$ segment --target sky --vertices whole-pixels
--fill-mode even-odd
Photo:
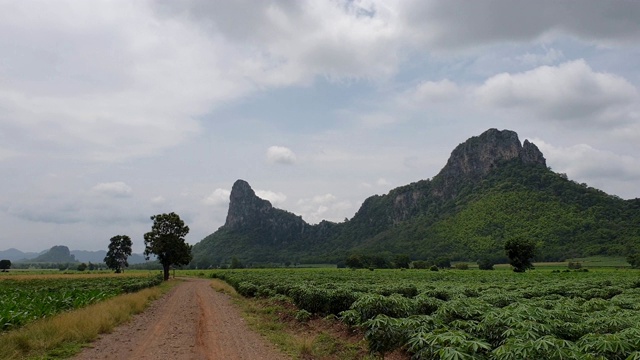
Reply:
[[[539,146],[552,170],[626,200],[640,196],[640,2],[633,0],[473,0],[348,0],[124,1],[0,0],[0,250],[41,251],[60,244],[75,250],[106,250],[112,235],[130,235],[135,253],[144,251],[143,234],[151,229],[151,215],[176,211],[191,229],[186,241],[193,245],[224,224],[232,185],[238,179],[247,180],[257,194],[279,208],[301,215],[308,223],[351,219],[365,198],[438,174],[456,145],[491,128],[510,129]]]

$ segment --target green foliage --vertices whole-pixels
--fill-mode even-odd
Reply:
[[[567,267],[570,269],[575,269],[573,270],[581,269],[582,267],[582,263],[580,262],[568,262]]]
[[[631,266],[633,268],[640,268],[640,253],[634,253],[636,254],[632,254],[627,257],[627,261]]]
[[[294,317],[295,317],[296,320],[300,322],[307,322],[311,319],[312,315],[311,313],[303,309],[296,312]]]
[[[471,261],[490,257],[495,264],[507,262],[503,247],[508,239],[528,239],[538,244],[536,259],[540,261],[559,261],[569,258],[592,256],[627,256],[629,248],[634,249],[640,246],[640,200],[623,200],[569,180],[561,174],[557,174],[544,167],[525,165],[517,160],[499,164],[482,179],[461,179],[455,186],[455,198],[450,198],[438,195],[443,186],[443,180],[436,176],[433,180],[423,180],[391,190],[387,195],[376,195],[367,199],[352,219],[338,224],[326,222],[317,225],[295,226],[297,217],[287,212],[278,212],[268,219],[262,219],[264,223],[285,224],[281,227],[271,228],[261,224],[243,229],[222,228],[196,245],[192,267],[204,268],[217,265],[235,255],[249,262],[282,262],[293,258],[303,263],[334,263],[345,260],[343,254],[377,255],[384,254],[389,260],[400,254],[410,254],[413,259],[430,259],[445,257],[453,261]],[[376,265],[355,264],[355,268],[384,268]]]
[[[313,315],[335,314],[348,326],[362,328],[371,353],[383,354],[402,348],[416,359],[636,359],[640,350],[640,283],[635,271],[616,270],[557,273],[541,270],[519,274],[504,270],[486,271],[446,271],[436,272],[381,270],[373,271],[275,269],[271,270],[253,270],[215,271],[213,276],[227,281],[240,292],[289,297],[299,310]]]
[[[505,242],[504,248],[514,272],[524,272],[528,269],[532,269],[533,267],[532,261],[535,255],[536,244],[532,240],[527,240],[512,238]]]
[[[162,278],[158,276],[150,277],[136,277],[116,278],[110,277],[86,279],[50,279],[16,280],[10,279],[0,280],[0,330],[5,331],[14,329],[32,321],[59,313],[64,311],[82,307],[127,292],[133,292],[162,283]]]
[[[478,259],[477,265],[478,263],[478,268],[481,270],[494,270],[494,265],[495,265],[494,261],[488,258],[484,258],[479,260]]]
[[[88,266],[86,263],[81,263],[77,266],[77,270],[79,271],[83,271],[87,270]]]
[[[233,269],[237,269],[244,268],[244,266],[240,260],[236,257],[233,257],[230,264],[229,268]]]
[[[110,239],[107,253],[104,259],[105,264],[108,268],[113,270],[117,273],[123,272],[125,267],[129,266],[127,259],[132,253],[132,242],[129,236],[125,235],[116,235]]]
[[[5,272],[10,269],[12,264],[10,260],[2,259],[4,260],[0,260],[0,270],[2,270],[2,272]]]
[[[419,261],[413,261],[412,263],[412,267],[415,269],[427,269],[431,266],[430,265],[427,261],[417,260]]]
[[[165,281],[169,279],[169,268],[173,265],[187,265],[192,259],[191,251],[192,246],[186,243],[184,237],[188,234],[189,229],[175,212],[167,214],[162,214],[151,216],[151,220],[153,220],[152,230],[144,234],[145,249],[144,254],[148,259],[150,254],[156,254],[158,261],[163,265],[164,279]]]

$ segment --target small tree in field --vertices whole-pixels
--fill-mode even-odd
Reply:
[[[535,255],[536,244],[532,240],[514,239],[510,239],[505,244],[504,248],[514,272],[524,272],[528,269],[532,269],[533,267],[532,261]]]
[[[132,243],[131,239],[126,235],[118,235],[111,238],[106,257],[104,259],[105,264],[108,268],[113,270],[117,273],[123,272],[125,267],[129,267],[128,266],[127,258],[132,254],[132,248],[131,250]]]
[[[2,259],[4,260],[0,260],[0,270],[2,270],[2,272],[5,272],[11,268],[11,264],[12,265],[10,260]]]
[[[173,212],[168,214],[162,214],[151,216],[151,220],[153,220],[152,230],[144,234],[145,249],[144,254],[148,261],[150,254],[155,254],[163,267],[164,279],[165,281],[169,279],[169,272],[171,265],[186,265],[191,261],[192,257],[191,250],[192,246],[186,243],[184,237],[189,233],[189,227],[185,225],[178,215]]]

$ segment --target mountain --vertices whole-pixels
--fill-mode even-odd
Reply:
[[[88,263],[88,262],[97,263],[103,263],[106,255],[108,251],[102,250],[95,251],[75,250],[71,250],[70,252],[79,262],[83,262]],[[142,263],[146,262],[144,256],[140,254],[132,253],[127,260],[130,265]]]
[[[510,238],[534,239],[538,244],[538,260],[557,260],[571,257],[595,255],[624,255],[631,249],[640,248],[640,199],[624,200],[568,179],[566,175],[553,172],[547,167],[545,158],[536,145],[526,140],[522,144],[514,131],[490,129],[457,146],[441,171],[431,179],[423,180],[393,189],[387,194],[368,197],[352,219],[340,223],[322,222],[316,225],[307,224],[300,216],[275,208],[267,201],[257,197],[247,182],[239,180],[233,185],[226,223],[215,232],[194,245],[192,266],[205,267],[228,262],[232,256],[247,262],[334,262],[343,260],[350,254],[384,255],[408,254],[414,259],[433,259],[444,256],[454,260],[474,261],[480,258],[504,258],[503,243]]]
[[[7,259],[13,262],[58,262],[64,263],[68,262],[103,263],[107,252],[104,250],[93,251],[77,250],[71,250],[67,253],[63,248],[69,249],[65,246],[55,246],[52,248],[39,253],[31,252],[23,252],[13,248],[6,250],[0,252],[0,259]],[[142,254],[133,253],[128,259],[128,263],[132,265],[146,262]],[[59,262],[56,259],[61,259]],[[50,261],[49,259],[54,259]]]
[[[71,254],[69,249],[67,246],[57,245],[59,246],[54,246],[46,252],[30,260],[30,262],[39,262],[56,263],[77,262],[76,258]]]
[[[14,262],[27,259],[36,257],[42,253],[28,252],[23,252],[19,250],[14,248],[10,248],[10,249],[0,251],[0,259],[5,259]]]

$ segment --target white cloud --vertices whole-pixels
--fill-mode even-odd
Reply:
[[[353,211],[353,206],[351,202],[347,200],[339,201],[337,197],[330,193],[321,195],[317,195],[310,198],[304,198],[297,201],[297,213],[301,214],[304,220],[312,224],[318,223],[323,220],[327,219],[331,221],[338,222],[344,220],[345,214],[348,214]]]
[[[638,101],[638,93],[635,87],[623,78],[613,74],[593,71],[583,59],[554,66],[543,66],[523,73],[513,74],[503,73],[490,78],[476,90],[477,97],[483,104],[498,108],[515,109],[536,115],[543,119],[563,121],[579,121],[583,124],[602,125],[629,121],[630,107]]]
[[[311,201],[316,204],[323,204],[335,202],[336,198],[333,194],[327,193],[328,194],[314,196]]]
[[[150,199],[151,203],[152,204],[156,206],[163,205],[165,202],[166,204],[166,199],[162,196],[157,196]]]
[[[459,98],[464,94],[458,85],[448,79],[444,79],[436,82],[432,81],[426,81],[419,84],[412,89],[404,93],[400,96],[399,101],[415,107],[422,107],[427,106],[433,103],[438,103],[451,101]]]
[[[207,1],[194,0],[189,2],[177,2],[161,3],[160,12],[176,19],[186,18],[199,24],[211,36],[222,37],[235,44],[243,44],[246,53],[252,55],[242,62],[244,74],[261,84],[270,85],[288,85],[298,83],[308,83],[318,75],[335,80],[355,78],[384,78],[395,72],[399,58],[397,49],[402,45],[397,41],[399,28],[393,6],[372,1],[292,1],[279,1],[243,2],[224,5]],[[239,25],[249,23],[250,27]]]
[[[516,60],[529,67],[543,65],[551,65],[565,59],[565,57],[562,51],[552,48],[546,49],[545,53],[541,54],[527,52],[526,54],[522,55],[516,57]]]
[[[280,192],[275,192],[267,190],[256,190],[255,192],[257,196],[261,198],[269,201],[272,205],[277,207],[279,205],[285,202],[287,198],[288,197],[284,194]]]
[[[271,163],[288,164],[294,164],[296,161],[296,156],[294,152],[287,147],[277,146],[272,146],[267,149],[266,155],[267,161]]]
[[[203,203],[207,205],[219,206],[222,205],[228,205],[230,200],[230,190],[219,188],[217,188],[209,195],[203,199]]]
[[[119,182],[100,183],[92,187],[92,191],[99,194],[117,198],[127,197],[131,197],[133,193],[132,188],[124,182],[118,181]]]
[[[532,140],[541,150],[547,159],[547,163],[552,166],[554,172],[566,173],[569,179],[592,186],[617,195],[627,197],[637,197],[637,184],[640,179],[640,161],[632,156],[622,155],[609,151],[598,149],[584,143],[570,146],[555,146],[538,139]]]

